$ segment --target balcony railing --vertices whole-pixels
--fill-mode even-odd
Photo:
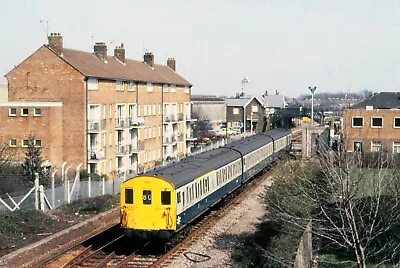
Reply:
[[[106,120],[104,119],[101,120],[97,119],[92,119],[88,120],[88,131],[100,131],[105,130],[106,126]]]
[[[123,155],[127,153],[127,147],[122,145],[117,145],[116,150],[116,154],[119,155]]]
[[[145,122],[143,117],[131,117],[127,119],[128,123],[129,128],[130,127],[134,126],[132,127],[139,126],[137,127],[141,126],[144,126]]]
[[[123,128],[127,127],[126,120],[127,119],[121,118],[116,118],[115,123],[115,127],[118,128]]]
[[[144,141],[140,141],[136,144],[134,144],[128,145],[128,151],[130,154],[135,153],[137,153],[141,151],[144,151]]]
[[[104,146],[103,148],[95,149],[93,149],[89,150],[89,160],[102,160],[106,158],[106,149]]]
[[[170,116],[164,116],[163,121],[166,122],[170,122],[171,120]]]

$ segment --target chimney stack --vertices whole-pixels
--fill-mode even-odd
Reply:
[[[103,42],[96,42],[94,46],[94,55],[103,60],[106,60],[107,56],[107,45]]]
[[[153,53],[149,52],[146,52],[144,56],[144,62],[151,67],[155,66],[154,65],[154,57]]]
[[[122,42],[120,46],[116,46],[114,50],[114,57],[123,63],[125,63],[125,50],[124,45]]]
[[[173,58],[168,58],[167,61],[167,66],[173,70],[174,71],[176,71],[176,60]]]
[[[63,51],[63,38],[60,33],[51,33],[48,37],[48,44],[50,48],[54,50],[57,54],[62,55]]]

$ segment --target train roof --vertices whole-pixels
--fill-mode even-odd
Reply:
[[[177,188],[188,183],[201,176],[213,170],[221,167],[231,162],[240,158],[240,153],[245,155],[272,141],[271,137],[275,140],[280,138],[288,134],[289,130],[273,130],[267,132],[247,137],[229,144],[225,146],[196,155],[185,158],[180,161],[164,167],[158,168],[152,171],[147,172],[146,175],[161,177],[169,181]]]

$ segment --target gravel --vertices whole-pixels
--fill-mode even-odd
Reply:
[[[223,217],[212,227],[192,244],[187,250],[175,258],[167,267],[172,268],[183,268],[188,267],[192,268],[199,267],[205,268],[224,267],[232,267],[230,256],[233,250],[242,240],[244,236],[255,231],[257,225],[260,221],[260,217],[264,216],[265,212],[265,208],[262,197],[265,191],[265,187],[271,185],[271,176],[268,180],[264,180],[254,189],[249,193],[245,199]],[[191,259],[198,260],[199,262],[189,260]]]

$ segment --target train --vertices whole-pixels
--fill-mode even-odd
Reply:
[[[221,147],[196,155],[188,157],[180,161],[131,178],[122,183],[120,194],[120,225],[126,237],[138,236],[144,238],[154,238],[168,239],[225,197],[240,187],[272,162],[290,146],[292,132],[290,130],[277,129],[250,136]]]

